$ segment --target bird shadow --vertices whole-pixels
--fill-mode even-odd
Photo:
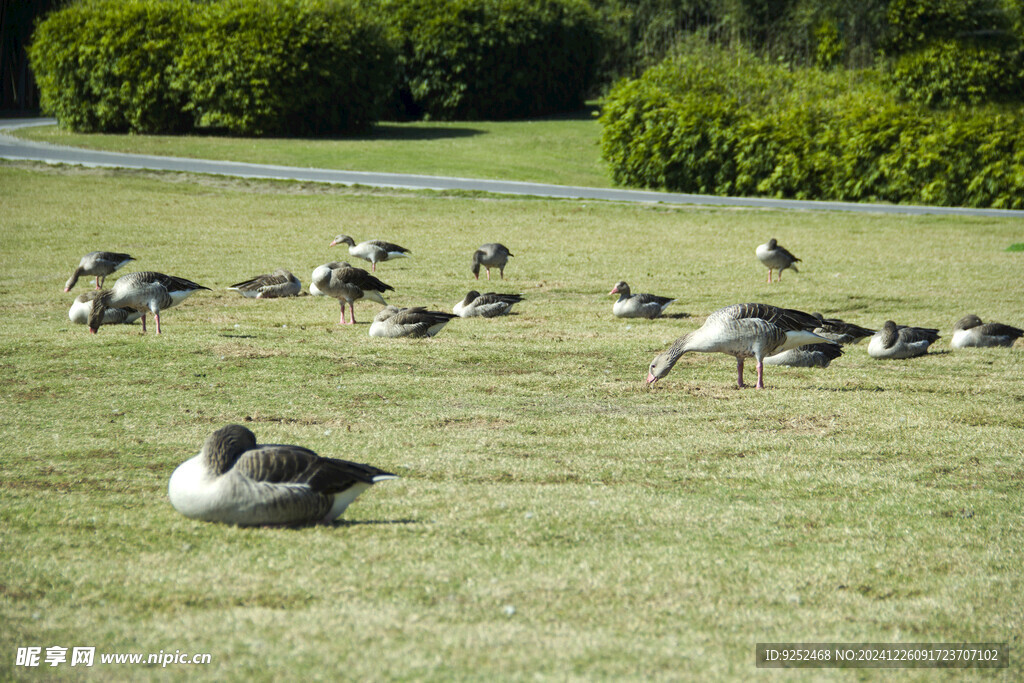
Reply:
[[[691,317],[690,313],[683,312],[679,312],[681,313],[664,314],[660,317],[670,319],[687,319]]]
[[[411,519],[396,519],[394,520],[339,520],[334,522],[329,526],[340,527],[368,525],[403,525],[418,524],[423,523],[419,520]]]

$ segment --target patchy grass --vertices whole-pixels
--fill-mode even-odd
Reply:
[[[1021,234],[1021,220],[671,207],[393,192],[3,163],[0,168],[0,440],[0,535],[6,561],[0,567],[0,678],[79,677],[68,665],[42,671],[13,667],[18,646],[95,646],[98,652],[210,652],[210,666],[96,666],[92,671],[113,679],[317,677],[339,670],[352,679],[745,679],[754,677],[754,646],[761,641],[1009,642],[1015,653],[1022,646],[1023,348],[950,351],[947,331],[965,312],[1020,326],[1019,261],[1004,248]],[[241,529],[189,521],[169,507],[167,479],[211,431],[229,422],[247,423],[261,441],[303,444],[325,455],[367,462],[402,475],[363,494],[337,526],[296,529]],[[652,392],[641,382],[652,357],[722,304],[758,301],[824,312],[872,327],[887,319],[946,331],[929,355],[906,362],[875,362],[857,345],[825,370],[767,368],[766,391],[735,389],[735,364],[728,356],[687,355]],[[376,305],[357,305],[358,326],[339,327],[337,303],[313,297],[257,302],[223,289],[232,282],[284,265],[307,283],[312,267],[345,254],[326,245],[342,229],[360,239],[380,236],[411,248],[414,257],[380,265],[378,275],[396,288],[390,302],[448,309],[471,288],[470,254],[481,242],[502,241],[516,254],[493,290],[524,293],[517,315],[493,320],[455,320],[434,340],[370,340],[366,331]],[[96,337],[67,321],[63,283],[82,254],[95,248],[127,251],[138,259],[131,267],[178,274],[210,287],[164,315],[165,335],[140,335],[140,326],[104,327]],[[650,321],[615,320],[607,292],[621,278],[640,291],[676,296],[675,317]],[[801,272],[769,286],[752,250],[772,235],[803,259]],[[1020,678],[1018,659],[996,679]],[[896,671],[923,681],[928,672]]]

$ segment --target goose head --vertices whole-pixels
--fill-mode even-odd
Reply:
[[[336,236],[329,246],[334,246],[343,243],[348,245],[351,247],[355,246],[355,241],[351,236],[340,234]]]
[[[954,325],[953,330],[954,332],[960,330],[967,330],[982,325],[982,321],[978,315],[971,314],[962,318]]]
[[[255,448],[257,444],[254,434],[242,425],[232,424],[221,428],[211,434],[205,441],[202,447],[201,452],[210,470],[217,475],[222,475],[233,467],[238,458],[246,451]]]
[[[611,290],[608,295],[621,294],[629,296],[630,292],[630,289],[628,285],[625,281],[619,281]]]

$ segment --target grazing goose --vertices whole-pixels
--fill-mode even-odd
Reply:
[[[464,299],[454,305],[453,310],[454,314],[462,318],[473,317],[483,317],[488,318],[509,314],[513,305],[523,300],[522,294],[503,294],[492,292],[482,294],[472,289]]]
[[[828,367],[831,361],[842,355],[842,347],[836,343],[831,344],[825,344],[805,345],[769,356],[764,358],[764,365],[796,367]]]
[[[757,388],[763,388],[763,360],[767,356],[807,344],[829,344],[834,343],[810,331],[817,325],[817,320],[809,314],[797,310],[780,308],[766,304],[748,303],[728,306],[710,314],[701,328],[688,333],[677,339],[671,348],[659,355],[651,362],[647,379],[648,386],[667,375],[682,355],[692,351],[725,353],[737,357],[738,387],[743,387],[744,358],[755,358],[757,366]]]
[[[624,281],[620,281],[610,290],[609,295],[620,294],[619,298],[613,305],[613,314],[618,317],[625,318],[644,318],[653,319],[661,316],[669,305],[676,300],[670,298],[644,293],[632,295],[628,284]]]
[[[103,292],[95,298],[88,321],[90,332],[97,333],[99,328],[105,321],[105,311],[110,308],[128,308],[141,312],[142,332],[146,332],[146,314],[152,311],[156,324],[156,333],[161,335],[160,311],[179,304],[196,291],[209,289],[186,279],[149,271],[141,271],[124,275],[117,280],[111,290]]]
[[[88,323],[88,319],[93,307],[93,300],[102,295],[104,290],[94,290],[78,295],[70,307],[68,315],[72,323],[84,325]],[[128,308],[107,308],[104,313],[103,324],[130,324],[142,316],[141,312]]]
[[[868,348],[869,356],[879,359],[903,359],[919,356],[927,353],[928,347],[939,338],[939,330],[932,328],[922,328],[903,326],[898,326],[890,320],[885,322],[882,328],[871,337]]]
[[[428,311],[424,307],[402,308],[390,305],[379,311],[369,329],[369,336],[394,338],[399,337],[431,337],[436,335],[449,321],[457,316],[453,314],[439,311]]]
[[[1024,335],[1024,330],[1000,323],[983,323],[977,315],[971,314],[961,319],[954,325],[951,343],[951,348],[1003,346],[1007,347],[1012,346],[1017,339]]]
[[[298,296],[302,289],[301,281],[290,272],[282,268],[278,268],[272,273],[260,275],[248,280],[231,285],[227,289],[237,291],[247,298],[274,298]]]
[[[772,282],[772,272],[774,268],[778,273],[778,281],[781,281],[782,271],[787,268],[791,268],[795,272],[799,272],[794,263],[802,261],[786,249],[778,245],[777,240],[773,238],[766,243],[758,246],[755,253],[757,257],[769,270],[768,284]]]
[[[339,299],[341,307],[341,315],[340,324],[354,324],[354,302],[363,298],[387,305],[382,296],[384,292],[395,289],[364,270],[353,267],[345,261],[339,264],[326,264],[315,269],[312,275],[312,282],[324,295]],[[351,311],[351,320],[347,323],[345,319],[345,302],[349,304]]]
[[[198,520],[238,525],[294,525],[331,522],[338,518],[360,493],[377,482],[398,477],[372,466],[319,456],[311,450],[295,445],[257,444],[253,433],[242,425],[232,424],[217,430],[206,439],[199,454],[178,466],[171,476],[168,489],[170,501],[174,508],[187,517]]]
[[[370,262],[374,272],[377,263],[396,258],[412,256],[410,250],[393,243],[379,240],[370,240],[357,244],[351,236],[345,235],[338,235],[328,246],[334,246],[341,243],[349,245],[349,250],[350,255]]]
[[[498,268],[500,273],[501,279],[503,279],[503,270],[507,262],[509,257],[513,257],[508,248],[501,244],[497,243],[489,243],[483,245],[474,252],[472,260],[472,271],[476,279],[479,279],[479,270],[481,266],[485,267],[488,281],[490,278],[490,268]]]
[[[68,292],[76,283],[79,277],[83,275],[96,277],[95,290],[101,289],[106,276],[111,274],[129,262],[136,259],[125,253],[101,251],[93,251],[82,257],[79,264],[66,283],[63,291]]]
[[[811,314],[819,321],[818,326],[813,330],[816,334],[841,344],[857,344],[862,340],[875,334],[876,330],[866,328],[835,318],[824,318],[821,313],[816,312]]]

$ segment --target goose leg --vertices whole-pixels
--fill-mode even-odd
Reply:
[[[161,334],[160,316],[158,312],[154,312],[153,315],[155,320],[156,326],[156,334]]]
[[[142,328],[142,333],[145,334],[146,332],[146,315],[145,313],[141,316]]]
[[[345,315],[345,301],[340,299],[340,320],[339,324],[346,324]]]
[[[490,273],[489,266],[486,270],[487,279],[489,282],[490,278]]]
[[[503,267],[499,269],[501,279],[503,280]]]
[[[350,317],[349,324],[355,325],[354,324],[356,323],[354,315],[354,301],[349,303],[350,309]]]
[[[100,276],[96,276],[96,282],[95,280],[96,290],[100,290],[101,288],[101,283]]]
[[[769,272],[769,274],[767,282],[770,284],[772,281],[772,270],[770,267]]]
[[[743,388],[744,386],[743,378],[744,360],[742,357],[737,357],[738,388]]]
[[[757,379],[756,388],[760,389],[764,389],[763,378],[763,364],[762,360],[758,359],[756,367],[757,369]]]

